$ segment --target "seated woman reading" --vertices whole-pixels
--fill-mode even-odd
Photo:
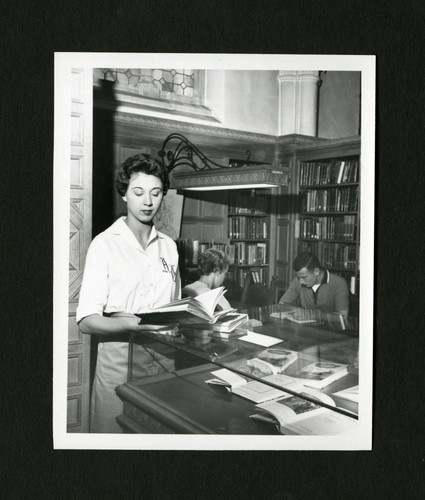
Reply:
[[[228,271],[229,263],[229,259],[222,251],[215,249],[208,249],[206,252],[202,253],[198,259],[198,269],[200,276],[198,280],[186,286],[182,289],[182,297],[195,297],[211,289],[218,288],[224,281],[226,272]],[[218,303],[217,307],[222,310],[231,308],[230,303],[223,297],[221,297]]]

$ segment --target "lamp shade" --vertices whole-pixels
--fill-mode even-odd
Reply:
[[[283,186],[288,186],[288,173],[285,169],[271,165],[250,165],[239,167],[234,167],[187,172],[173,172],[171,183],[172,188],[183,190],[225,190],[234,189],[267,188]]]
[[[251,151],[247,151],[247,160],[240,162],[236,165],[222,165],[207,157],[201,150],[182,135],[177,133],[172,133],[166,138],[160,151],[159,155],[171,175],[171,187],[180,190],[220,190],[279,187],[288,185],[288,170],[277,165],[253,163],[249,161]],[[186,167],[180,172],[178,171],[180,167]],[[192,171],[186,169],[191,167]]]

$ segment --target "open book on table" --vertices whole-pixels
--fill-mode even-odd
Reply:
[[[359,401],[359,386],[357,385],[352,387],[333,393],[333,396],[342,399],[350,401],[354,403],[358,403]]]
[[[280,373],[266,376],[262,378],[262,382],[248,379],[225,368],[211,372],[216,378],[205,380],[206,384],[224,386],[228,391],[250,400],[256,403],[260,403],[280,398],[288,395],[287,390],[297,393],[301,393],[307,395],[331,406],[335,406],[334,401],[328,396],[312,388],[306,388],[292,378]],[[283,389],[283,391],[277,388],[272,386],[277,386]]]
[[[281,320],[285,319],[295,323],[302,324],[316,324],[321,322],[318,315],[316,311],[298,308],[295,308],[289,311],[282,311],[272,312],[271,315],[272,318],[276,318]]]
[[[357,424],[357,420],[321,406],[320,405],[300,397],[304,394],[311,398],[313,393],[309,391],[296,396],[290,395],[286,395],[278,399],[256,405],[258,412],[250,416],[250,418],[274,424],[281,434],[298,435],[338,435],[354,429]],[[327,396],[316,392],[316,399],[331,405],[332,400]]]
[[[317,362],[311,363],[296,371],[293,371],[292,368],[285,373],[306,386],[321,389],[340,379],[348,374],[348,364],[341,364],[322,360]]]
[[[344,408],[346,410],[350,411],[355,414],[358,414],[359,400],[359,386],[357,385],[334,393],[333,392],[332,397],[338,407]]]
[[[258,378],[262,378],[271,375],[275,375],[283,372],[288,367],[298,359],[298,352],[280,348],[269,348],[257,354],[254,358],[243,361],[237,368],[240,371]]]
[[[225,368],[210,372],[217,378],[206,380],[205,383],[212,385],[217,385],[226,387],[229,391],[233,393],[257,403],[268,401],[272,399],[278,398],[286,394],[285,392],[261,382],[247,379]],[[281,376],[282,378],[279,383],[272,381],[283,388],[287,385],[292,385],[297,383],[289,377]]]
[[[235,312],[235,309],[231,309],[215,311],[218,302],[226,290],[222,286],[208,291],[195,297],[190,297],[179,299],[153,309],[142,311],[136,315],[141,318],[140,324],[184,324],[214,324],[221,318],[225,317],[227,314]]]

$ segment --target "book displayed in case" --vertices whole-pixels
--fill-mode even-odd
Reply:
[[[356,428],[356,422],[349,417],[338,413],[297,396],[286,395],[280,398],[256,405],[257,413],[252,414],[250,418],[276,425],[280,433],[288,435],[337,435],[346,433]]]
[[[303,161],[299,163],[300,212],[298,224],[298,252],[309,251],[315,254],[324,267],[333,272],[342,276],[347,280],[352,294],[357,294],[359,287],[359,235],[360,231],[359,204],[360,157],[358,155],[345,158],[337,158]]]

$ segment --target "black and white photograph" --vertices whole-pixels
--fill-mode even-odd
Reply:
[[[125,53],[56,52],[55,56],[54,149],[54,328],[53,433],[55,449],[184,450],[372,450],[375,139],[375,56],[366,55],[308,55]],[[270,418],[251,418],[266,404],[285,396],[298,396],[301,408],[320,405],[320,425],[311,418],[296,426],[279,426]],[[330,369],[313,382],[302,375],[313,365]],[[251,381],[262,398],[249,397]],[[291,355],[285,362],[275,362],[278,354]],[[254,360],[256,370],[242,370]]]

